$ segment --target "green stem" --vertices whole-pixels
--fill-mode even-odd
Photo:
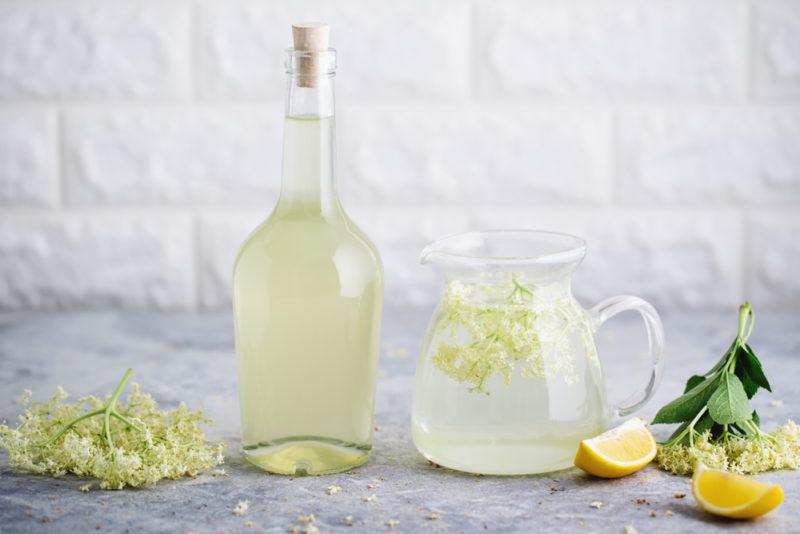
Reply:
[[[687,428],[672,440],[664,446],[671,446],[681,441],[688,433],[690,438],[690,445],[693,445],[694,428],[696,424],[707,410],[707,406],[704,406],[690,423]]]
[[[752,331],[754,325],[755,319],[754,313],[749,302],[746,302],[740,306],[739,315],[739,325],[737,338],[741,341],[742,344],[746,343]]]
[[[58,433],[47,441],[35,446],[40,447],[45,446],[53,442],[70,430],[78,423],[91,417],[97,416],[103,414],[104,420],[102,434],[108,445],[109,449],[113,449],[113,441],[111,436],[110,423],[110,418],[115,417],[136,430],[141,431],[142,429],[117,411],[116,404],[125,386],[133,372],[129,367],[104,407],[80,416],[66,424]]]
[[[514,292],[519,291],[526,294],[531,295],[533,295],[533,293],[529,288],[518,282],[517,278],[514,274],[512,277],[512,281],[515,287],[514,291],[512,293],[512,297],[514,293]]]
[[[110,418],[112,413],[116,413],[115,406],[117,401],[123,390],[133,371],[133,370],[129,368],[112,394],[104,410],[104,423],[103,432],[109,448],[113,450],[113,441],[111,436],[110,423]]]
[[[42,447],[48,445],[56,440],[64,434],[70,430],[78,423],[88,418],[101,414],[105,411],[101,408],[92,412],[87,413],[73,420],[68,423],[54,436],[45,442],[35,445],[38,447]]]
[[[127,425],[130,428],[132,428],[138,431],[143,431],[143,429],[134,423],[126,417],[117,411],[111,412],[111,416],[116,418]]]

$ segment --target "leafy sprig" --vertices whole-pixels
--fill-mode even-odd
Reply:
[[[755,315],[750,304],[746,302],[740,307],[738,333],[731,346],[713,368],[703,375],[695,375],[689,378],[683,394],[660,409],[651,423],[656,424],[682,423],[664,445],[669,446],[681,443],[692,444],[697,434],[708,430],[714,440],[727,440],[731,435],[738,436],[769,438],[768,434],[761,431],[758,415],[748,404],[759,388],[771,391],[771,387],[764,373],[761,363],[747,342],[752,331],[755,319]]]
[[[749,401],[761,388],[771,392],[771,386],[765,374],[761,363],[747,342],[753,329],[755,315],[750,304],[746,302],[739,308],[739,324],[736,338],[720,360],[705,374],[692,376],[688,379],[683,394],[660,409],[653,420],[653,424],[682,423],[666,442],[659,444],[657,459],[659,466],[674,473],[687,474],[692,472],[698,460],[709,466],[741,473],[755,473],[766,470],[786,468],[797,469],[800,465],[800,427],[790,420],[771,434],[761,430],[758,414],[749,406]]]

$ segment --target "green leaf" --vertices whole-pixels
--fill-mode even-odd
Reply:
[[[702,433],[708,430],[712,430],[715,424],[715,422],[711,416],[707,413],[702,416],[700,420],[696,423],[694,428],[697,433]]]
[[[738,352],[737,357],[737,366],[738,368],[739,359],[742,359],[748,374],[755,383],[759,386],[771,392],[771,387],[765,375],[760,361],[752,350],[746,343]]]
[[[686,393],[670,402],[659,410],[651,424],[662,424],[679,423],[692,420],[706,404],[716,389],[716,385],[719,381],[720,375],[713,375],[702,382]]]
[[[743,351],[741,356],[737,358],[734,372],[742,383],[746,394],[748,398],[752,398],[758,390],[759,386],[751,377],[748,371],[746,361],[746,355]]]
[[[688,380],[685,388],[683,393],[686,393],[694,388],[705,380],[705,377],[700,375],[692,375]]]
[[[753,422],[756,426],[760,427],[760,418],[756,411],[754,410],[752,414],[751,418]]]
[[[705,413],[695,424],[694,429],[696,433],[702,433],[708,430],[711,430],[715,423],[708,413]],[[680,425],[666,441],[670,442],[684,432],[691,421],[687,421]],[[689,436],[688,434],[676,444],[689,444]]]
[[[725,372],[722,376],[716,389],[708,400],[708,406],[711,417],[718,423],[723,425],[735,423],[748,420],[752,412],[749,406],[748,398],[741,381],[735,374]]]

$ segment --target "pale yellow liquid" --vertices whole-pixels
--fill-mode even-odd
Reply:
[[[319,174],[329,172],[326,149],[333,127],[331,119],[286,119],[287,147],[313,147],[284,155],[284,173],[297,185],[262,225],[247,239],[238,256],[234,273],[234,301],[243,444],[246,459],[267,471],[284,474],[323,474],[344,470],[366,462],[371,448],[373,409],[382,297],[382,275],[378,254],[368,240],[345,215],[332,192],[319,191]]]
[[[434,334],[427,342],[418,365],[412,413],[412,436],[417,449],[428,459],[440,465],[465,472],[496,475],[519,475],[551,472],[571,467],[580,441],[605,431],[609,416],[600,369],[586,358],[584,347],[576,335],[571,337],[574,365],[569,381],[563,372],[545,378],[525,376],[517,370],[507,385],[499,375],[492,378],[485,384],[490,395],[469,391],[467,385],[453,381],[431,363],[431,354],[442,337]]]

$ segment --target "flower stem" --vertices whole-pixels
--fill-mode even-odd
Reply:
[[[139,431],[143,430],[121,414],[116,409],[116,404],[125,386],[133,372],[129,367],[104,407],[82,415],[71,421],[61,428],[57,434],[45,442],[35,445],[41,447],[48,445],[56,440],[74,427],[78,423],[93,416],[103,415],[104,419],[102,434],[109,448],[113,450],[113,441],[111,436],[110,421],[110,417],[115,417],[129,426]]]
[[[750,335],[754,326],[755,318],[754,312],[749,302],[746,302],[740,306],[739,315],[739,324],[737,337],[743,345],[746,342]]]
[[[693,436],[695,432],[693,428],[707,410],[707,406],[704,406],[698,413],[695,417],[689,424],[679,435],[664,445],[668,447],[680,442],[688,433],[690,440],[690,444],[693,445]]]

